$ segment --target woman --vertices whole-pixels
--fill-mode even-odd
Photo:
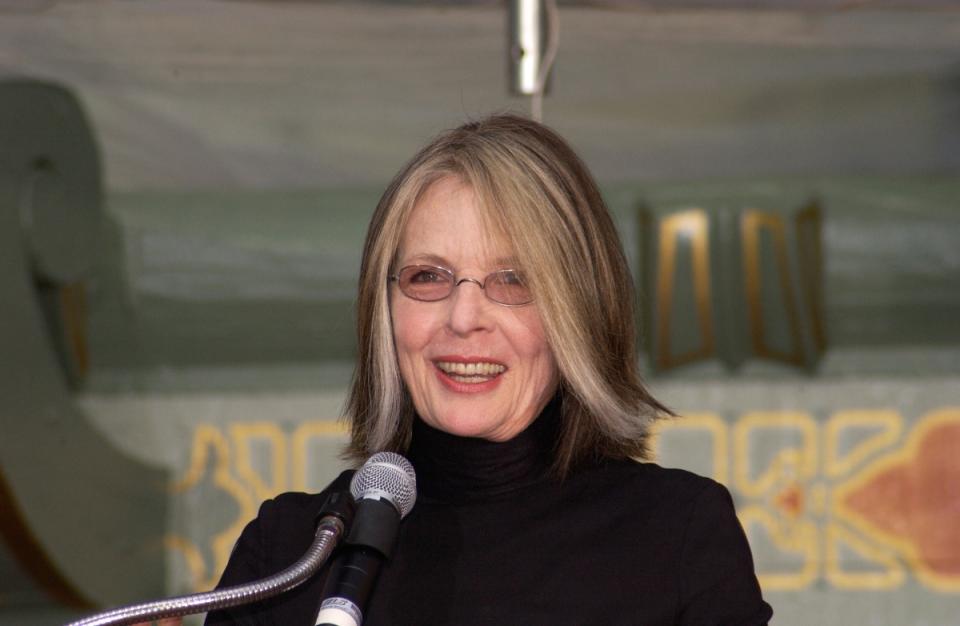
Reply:
[[[501,114],[442,134],[411,159],[389,186],[373,215],[363,252],[358,305],[359,358],[347,405],[352,431],[348,454],[359,462],[380,449],[401,452],[412,461],[418,476],[418,502],[402,525],[396,551],[383,569],[365,617],[365,625],[600,624],[766,624],[772,613],[760,594],[747,544],[726,489],[711,480],[633,460],[645,457],[649,424],[667,410],[646,392],[637,374],[631,277],[613,222],[586,167],[562,139],[546,127],[521,117]],[[312,540],[314,515],[325,495],[285,494],[264,504],[257,519],[244,530],[220,584],[238,584],[277,572],[300,556]],[[209,614],[206,624],[313,624],[323,584],[322,574],[294,591],[258,605]]]

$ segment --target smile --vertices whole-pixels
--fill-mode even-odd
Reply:
[[[438,369],[456,382],[464,384],[476,384],[488,382],[503,373],[507,368],[501,364],[490,362],[472,362],[468,363],[445,361],[438,361],[434,363]]]

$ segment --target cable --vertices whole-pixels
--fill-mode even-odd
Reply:
[[[548,40],[534,92],[531,95],[531,117],[538,122],[542,122],[543,114],[543,97],[546,82],[556,58],[559,45],[560,34],[559,15],[556,0],[544,0],[546,12],[548,32]]]

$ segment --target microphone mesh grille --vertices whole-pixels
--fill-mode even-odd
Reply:
[[[351,493],[355,500],[367,498],[379,499],[384,498],[390,501],[398,510],[403,519],[412,509],[416,499],[416,477],[414,469],[407,459],[400,455],[392,452],[380,452],[371,456],[352,478],[351,485]]]

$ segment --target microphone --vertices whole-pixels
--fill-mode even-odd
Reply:
[[[382,563],[392,554],[396,541],[400,520],[411,511],[416,499],[416,477],[413,467],[403,456],[390,452],[379,452],[370,457],[352,479],[350,489],[357,506],[348,537],[345,541],[346,551],[338,560],[327,580],[315,626],[360,626],[363,621],[363,612],[371,595]]]

